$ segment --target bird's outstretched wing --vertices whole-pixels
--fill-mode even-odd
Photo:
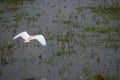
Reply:
[[[27,38],[31,36],[25,31],[20,33],[14,37],[13,38],[13,39],[17,39],[17,38],[21,37],[26,40],[29,39]]]
[[[37,39],[43,46],[46,46],[46,41],[43,35],[36,35],[36,37],[35,35],[33,39]]]

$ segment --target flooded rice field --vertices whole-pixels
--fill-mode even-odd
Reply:
[[[0,0],[0,80],[120,80],[120,0]],[[17,34],[26,30],[30,35],[41,34],[45,37],[48,46],[42,46],[37,40],[33,40],[28,43],[24,43],[24,40],[21,38],[14,40],[13,41],[13,37]]]

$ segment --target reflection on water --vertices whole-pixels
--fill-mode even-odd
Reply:
[[[19,0],[0,0],[0,27],[1,25],[0,32],[0,80],[119,80],[120,60],[120,30],[120,1],[118,0],[107,0],[103,1],[99,0],[100,1],[92,0],[88,1],[88,0],[49,0],[33,0],[29,1]],[[16,34],[23,31],[27,31],[30,34],[43,34],[48,42],[46,47],[41,46],[38,42],[34,40],[29,43],[23,43],[23,39],[19,39],[15,41],[11,40]]]

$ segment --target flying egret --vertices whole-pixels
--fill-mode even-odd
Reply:
[[[21,37],[26,40],[24,41],[25,43],[30,42],[30,41],[35,39],[39,41],[43,46],[46,46],[46,41],[43,35],[35,35],[31,36],[25,31],[20,33],[14,37],[13,38],[13,39],[17,39],[17,38]]]

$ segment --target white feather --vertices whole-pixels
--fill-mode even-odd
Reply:
[[[25,31],[23,32],[22,32],[15,36],[13,39],[17,39],[17,38],[21,37],[26,40],[31,36]]]
[[[30,40],[36,39],[37,40],[44,46],[46,46],[46,41],[43,35],[39,35],[31,36],[25,31],[20,33],[14,37],[12,38],[14,39],[18,39],[16,38],[22,37],[22,38],[26,40],[23,42],[30,42]]]
[[[36,35],[32,38],[37,40],[44,46],[46,46],[46,41],[43,35]]]

